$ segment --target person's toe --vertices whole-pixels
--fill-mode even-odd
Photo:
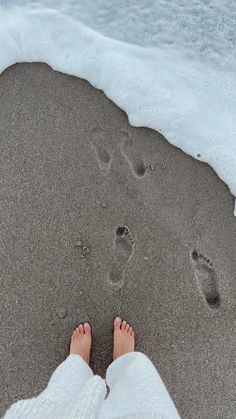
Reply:
[[[131,336],[132,334],[132,332],[133,330],[131,326],[129,327],[129,331],[128,331]]]
[[[89,336],[91,332],[91,327],[89,323],[87,322],[84,323],[84,327],[85,335],[88,336]]]
[[[126,323],[126,321],[122,321],[121,329],[124,331],[125,331]]]
[[[80,335],[83,335],[84,333],[84,329],[83,324],[80,324],[79,327],[79,331]]]
[[[128,332],[129,331],[129,327],[130,327],[128,323],[127,323],[125,327],[125,331]]]
[[[75,337],[78,338],[80,333],[79,328],[78,326],[75,330]]]
[[[116,330],[120,329],[121,325],[121,318],[120,317],[116,317],[114,321],[114,329]]]

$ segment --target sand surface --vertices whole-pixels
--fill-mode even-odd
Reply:
[[[233,215],[234,200],[227,187],[209,166],[193,159],[171,145],[158,133],[146,128],[134,128],[129,125],[126,114],[118,108],[101,92],[82,80],[55,72],[44,64],[20,64],[7,69],[0,77],[0,203],[1,207],[0,230],[1,299],[0,312],[0,415],[13,401],[35,395],[43,389],[54,369],[66,357],[70,334],[77,323],[87,319],[93,324],[94,343],[92,365],[96,373],[104,375],[106,368],[111,361],[113,316],[120,315],[131,323],[137,332],[137,349],[146,353],[157,367],[183,419],[234,419],[236,409],[235,357],[236,347],[236,277],[236,220]],[[121,235],[123,225],[128,227],[129,235],[125,237]]]

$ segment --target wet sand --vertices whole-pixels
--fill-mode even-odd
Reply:
[[[170,144],[159,134],[149,129],[130,127],[127,116],[100,91],[80,79],[55,72],[44,64],[20,64],[7,69],[0,77],[0,165],[1,171],[0,194],[1,200],[0,246],[1,281],[0,332],[0,415],[13,401],[35,395],[43,389],[56,366],[66,357],[70,335],[76,324],[87,319],[93,324],[94,346],[91,362],[95,372],[104,375],[112,355],[112,320],[115,315],[120,315],[131,323],[137,332],[137,349],[144,352],[151,358],[161,375],[183,419],[233,419],[235,414],[236,290],[235,276],[236,232],[236,220],[233,215],[234,199],[227,187],[208,165],[195,160]]]

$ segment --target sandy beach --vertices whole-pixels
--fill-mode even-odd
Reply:
[[[137,349],[147,354],[155,364],[174,401],[182,419],[231,419],[235,418],[236,286],[235,280],[236,262],[236,220],[233,215],[234,199],[228,188],[208,165],[195,160],[170,144],[158,133],[146,128],[135,128],[129,125],[126,114],[110,101],[104,94],[83,80],[56,72],[43,64],[18,64],[7,69],[0,77],[0,161],[1,173],[0,194],[1,210],[0,233],[1,293],[0,318],[0,416],[16,400],[33,396],[42,391],[56,366],[66,357],[71,333],[78,322],[89,320],[93,326],[94,349],[92,355],[92,366],[95,372],[103,376],[112,356],[112,319],[117,315],[127,319],[137,332]]]

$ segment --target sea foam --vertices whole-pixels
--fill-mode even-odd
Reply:
[[[108,97],[127,113],[131,125],[150,127],[162,133],[168,141],[194,157],[211,165],[220,177],[229,187],[233,195],[236,197],[236,2],[232,0],[142,0],[108,0],[66,0],[62,1],[44,0],[37,1],[15,0],[10,1],[0,0],[0,72],[16,62],[45,62],[56,70],[86,79],[94,86],[103,90]]]

